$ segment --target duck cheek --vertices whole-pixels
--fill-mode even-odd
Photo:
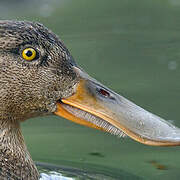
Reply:
[[[46,107],[46,113],[49,114],[54,113],[56,110],[57,109],[56,104],[55,102],[53,102],[49,103]]]

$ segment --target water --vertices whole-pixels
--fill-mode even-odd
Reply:
[[[86,180],[97,180],[101,179],[106,180],[115,180],[120,177],[113,176],[115,175],[111,174],[113,175],[107,175],[106,173],[102,173],[94,171],[88,170],[84,170],[76,168],[59,165],[50,164],[48,163],[36,162],[36,164],[40,173],[40,177],[41,176],[40,180]],[[121,178],[124,177],[123,178],[129,177],[128,176],[123,177],[123,176],[122,174]],[[130,177],[132,177],[133,176],[129,176]]]
[[[0,14],[2,19],[14,19],[39,21],[51,29],[63,39],[65,43],[78,63],[90,74],[94,77],[120,94],[126,97],[146,109],[168,120],[173,121],[174,124],[180,127],[180,120],[179,109],[180,105],[179,96],[180,85],[179,81],[180,77],[180,12],[179,10],[180,4],[178,0],[125,0],[118,1],[112,0],[75,0],[55,0],[49,1],[45,0],[37,1],[27,1],[23,0],[18,2],[5,0],[0,2]],[[152,147],[143,145],[126,138],[119,139],[111,135],[74,124],[58,117],[53,116],[51,117],[32,119],[23,124],[23,132],[30,152],[34,160],[78,169],[73,176],[77,176],[79,172],[87,172],[94,175],[103,175],[98,179],[103,179],[102,176],[117,179],[174,179],[179,179],[180,175],[180,168],[179,147]],[[62,167],[57,171],[62,173]]]

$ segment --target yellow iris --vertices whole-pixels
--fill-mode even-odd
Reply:
[[[35,59],[36,55],[37,54],[35,49],[31,48],[27,48],[23,50],[22,53],[22,57],[26,60],[31,61]]]

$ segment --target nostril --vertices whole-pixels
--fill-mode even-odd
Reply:
[[[105,90],[101,88],[97,90],[99,91],[98,92],[102,95],[106,97],[110,97],[110,93]]]

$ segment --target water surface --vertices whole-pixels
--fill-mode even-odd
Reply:
[[[63,39],[65,43],[80,66],[84,68],[87,72],[100,81],[122,95],[146,109],[172,122],[180,127],[180,115],[179,111],[180,103],[179,95],[180,89],[180,85],[179,81],[180,77],[180,4],[178,0],[123,0],[119,1],[113,0],[75,0],[66,0],[38,1],[27,1],[23,0],[18,2],[10,1],[1,1],[0,11],[1,19],[14,19],[39,21],[51,29]],[[50,116],[51,117],[33,119],[23,123],[23,131],[30,153],[35,161],[46,162],[57,165],[78,168],[79,172],[86,171],[96,174],[97,173],[117,179],[161,179],[180,179],[180,147],[152,147],[143,145],[133,141],[128,138],[120,139],[108,134],[74,124],[60,117]]]

